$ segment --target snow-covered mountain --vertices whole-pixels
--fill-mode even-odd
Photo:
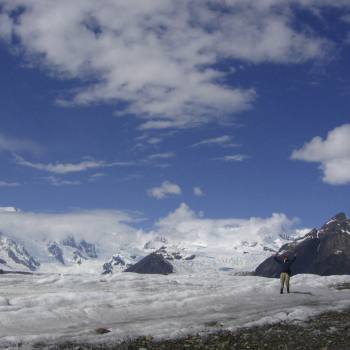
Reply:
[[[293,274],[304,273],[309,273],[323,275],[350,274],[350,221],[344,213],[339,213],[328,221],[318,229],[315,228],[302,237],[281,246],[278,253],[282,255],[293,256],[297,255],[297,259],[292,268]],[[273,257],[270,257],[257,267],[256,272],[257,275],[268,277],[278,277],[280,270],[278,264],[274,261]]]
[[[273,238],[267,235],[266,240],[234,241],[232,245],[229,245],[224,248],[220,245],[183,241],[179,241],[168,238],[163,235],[156,235],[144,244],[143,248],[138,250],[138,254],[132,254],[127,252],[127,250],[117,252],[103,264],[103,273],[110,273],[123,271],[131,265],[136,263],[146,256],[155,253],[161,255],[174,266],[174,272],[184,273],[188,273],[204,271],[221,270],[226,271],[231,270],[238,273],[252,271],[273,252],[277,252],[280,246],[292,241],[292,237],[288,235],[283,235]]]
[[[39,268],[40,264],[35,258],[28,253],[24,246],[9,238],[0,233],[0,268],[7,269],[19,269],[19,270],[23,269],[33,271],[37,270]]]
[[[95,259],[98,257],[96,252],[96,248],[94,244],[86,242],[85,240],[81,240],[78,244],[73,236],[69,236],[61,241],[50,241],[47,245],[47,249],[51,256],[55,258],[57,261],[63,265],[71,263],[76,263],[80,264],[84,261],[91,259]]]
[[[129,257],[125,258],[119,254],[116,254],[111,257],[108,261],[103,264],[102,269],[102,273],[104,274],[108,274],[116,272],[121,272],[125,270],[127,268],[135,263],[136,256]]]
[[[174,271],[188,273],[212,270],[231,270],[235,272],[252,271],[273,252],[278,250],[280,246],[291,241],[291,237],[287,235],[280,235],[276,237],[265,235],[262,240],[260,236],[252,237],[248,240],[240,240],[236,237],[231,243],[224,246],[219,242],[185,241],[150,233],[149,238],[144,244],[134,241],[127,242],[119,241],[117,236],[112,240],[114,255],[109,255],[98,245],[91,243],[84,239],[77,239],[71,234],[62,239],[39,239],[31,240],[9,236],[5,234],[0,234],[0,269],[11,269],[29,271],[39,271],[50,272],[68,271],[71,273],[85,271],[89,271],[97,273],[113,273],[120,272],[139,261],[146,256],[155,252],[161,255],[174,266]],[[143,238],[148,236],[144,234]]]
[[[68,236],[62,240],[52,241],[40,240],[30,242],[30,249],[27,249],[23,243],[18,240],[9,237],[0,232],[0,269],[7,270],[36,271],[43,269],[46,271],[53,267],[55,271],[59,266],[66,267],[70,267],[76,265],[80,265],[90,260],[97,260],[98,257],[95,245],[84,240],[77,242],[73,236]]]
[[[2,244],[0,248],[0,268],[46,272],[74,272],[112,273],[119,272],[136,263],[146,256],[155,252],[161,255],[174,266],[174,271],[188,273],[212,270],[231,270],[235,272],[252,271],[274,251],[278,250],[281,245],[288,243],[299,234],[293,228],[293,221],[282,214],[273,214],[270,218],[230,219],[217,220],[213,219],[206,219],[190,210],[184,203],[174,212],[156,222],[150,231],[139,230],[124,222],[125,217],[115,212],[84,212],[60,214],[22,212],[15,208],[9,207],[0,208],[0,226],[2,233]]]

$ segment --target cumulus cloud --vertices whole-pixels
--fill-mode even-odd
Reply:
[[[176,210],[158,221],[155,226],[157,231],[162,233],[165,236],[173,239],[195,244],[225,249],[243,241],[253,241],[261,243],[275,240],[280,235],[291,234],[294,230],[294,226],[298,221],[294,219],[290,219],[284,214],[274,213],[271,217],[265,218],[254,217],[246,219],[229,218],[227,219],[211,219],[205,218],[192,210],[184,202]]]
[[[133,162],[111,162],[109,163],[105,161],[100,160],[88,159],[82,161],[78,163],[46,163],[48,164],[42,163],[34,163],[26,160],[22,157],[18,155],[15,155],[15,160],[16,164],[36,169],[42,171],[44,171],[56,174],[63,174],[79,172],[85,171],[91,169],[103,168],[117,166],[122,166],[133,165]]]
[[[196,196],[201,197],[205,195],[204,191],[199,187],[194,187],[193,190],[193,194]]]
[[[30,140],[11,137],[5,135],[0,133],[0,151],[17,152],[24,152],[28,153],[39,154],[43,152],[43,151],[42,147],[35,142]],[[1,18],[0,21],[1,23]]]
[[[294,150],[291,156],[291,159],[320,163],[320,168],[323,173],[323,181],[332,185],[342,185],[350,183],[350,124],[345,124],[330,131],[325,139],[319,136],[315,137],[303,145],[300,149]]]
[[[17,211],[11,208],[4,208],[0,212],[0,231],[25,245],[29,252],[34,252],[40,259],[40,253],[37,249],[40,242],[58,241],[72,235],[78,241],[84,239],[92,243],[96,244],[101,258],[107,257],[119,251],[120,247],[127,246],[142,248],[146,242],[156,236],[162,235],[173,241],[180,241],[195,245],[203,245],[222,251],[232,248],[235,244],[244,241],[267,242],[281,235],[295,233],[294,226],[298,222],[294,219],[289,219],[285,214],[272,214],[271,217],[240,219],[235,218],[219,219],[206,218],[190,209],[186,204],[182,203],[178,208],[156,222],[152,230],[146,231],[134,228],[135,224],[141,219],[139,215],[115,210],[80,210],[63,213],[41,213]],[[48,253],[44,252],[43,259]]]
[[[233,144],[232,143],[232,137],[227,135],[223,135],[215,138],[206,139],[192,145],[192,147],[196,147],[206,145],[217,145],[225,147],[238,146]]]
[[[222,1],[150,0],[141,2],[114,0],[77,0],[73,1],[1,0],[2,7],[0,35],[25,53],[31,64],[38,64],[51,74],[60,78],[79,78],[82,84],[71,91],[71,95],[58,98],[60,105],[123,102],[125,110],[117,110],[118,114],[132,114],[144,119],[140,129],[187,128],[210,122],[219,122],[229,114],[236,113],[251,107],[256,95],[254,89],[229,86],[222,83],[227,74],[215,68],[222,58],[257,64],[264,62],[277,63],[298,63],[320,58],[327,54],[330,45],[329,41],[317,35],[315,31],[309,30],[310,22],[294,25],[296,20],[295,4],[307,11],[324,6],[347,6],[347,2],[332,1],[291,0],[287,1],[271,0],[230,0]]]
[[[137,246],[139,238],[142,245],[142,233],[131,226],[139,218],[124,212],[113,210],[90,210],[88,211],[74,211],[66,213],[50,213],[18,212],[0,212],[0,231],[20,241],[31,251],[35,248],[35,242],[42,241],[48,242],[52,240],[58,241],[69,236],[73,236],[78,240],[84,239],[98,245],[99,249],[103,250],[103,254],[114,254],[118,242],[133,242]]]
[[[182,192],[181,187],[178,185],[169,181],[165,181],[158,187],[154,187],[148,190],[147,191],[148,195],[151,197],[158,199],[163,199],[170,195],[180,195]]]

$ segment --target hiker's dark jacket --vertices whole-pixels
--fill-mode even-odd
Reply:
[[[280,266],[280,273],[288,273],[286,274],[291,275],[291,265],[295,262],[296,258],[295,255],[290,261],[289,259],[285,262],[277,257],[276,255],[274,258],[274,259]]]

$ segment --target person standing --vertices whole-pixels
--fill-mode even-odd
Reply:
[[[285,285],[286,285],[287,293],[290,293],[290,283],[291,269],[291,265],[295,262],[296,258],[296,254],[290,261],[288,256],[287,255],[283,255],[281,260],[277,252],[274,256],[274,260],[280,265],[280,277],[281,285],[280,294],[283,294],[284,286]]]

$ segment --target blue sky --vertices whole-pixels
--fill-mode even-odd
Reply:
[[[49,212],[64,212],[76,209],[113,209],[136,212],[148,219],[140,225],[148,226],[185,202],[190,208],[211,218],[231,218],[268,217],[273,213],[284,213],[290,218],[298,217],[302,226],[317,226],[339,211],[348,212],[350,175],[350,131],[349,106],[350,84],[350,1],[326,1],[298,0],[281,2],[276,0],[248,1],[230,0],[219,4],[209,1],[151,1],[139,3],[118,1],[61,1],[51,7],[48,1],[0,0],[0,102],[1,106],[0,153],[1,162],[0,189],[2,206],[13,205],[26,211]]]

